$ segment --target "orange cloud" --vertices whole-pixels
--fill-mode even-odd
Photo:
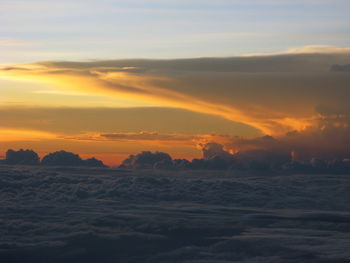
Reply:
[[[329,72],[330,65],[350,59],[350,55],[342,54],[341,58],[337,52],[333,55],[309,54],[312,50],[306,48],[305,52],[294,52],[298,55],[290,54],[286,55],[219,59],[198,59],[159,61],[133,60],[84,62],[50,62],[21,66],[3,67],[0,71],[1,77],[34,81],[70,91],[76,91],[105,96],[109,98],[122,98],[136,101],[153,103],[161,106],[180,108],[192,111],[219,116],[229,120],[243,123],[251,126],[266,134],[278,135],[283,134],[291,130],[302,130],[315,124],[319,114],[315,109],[320,105],[337,104],[346,104],[350,95],[348,88],[350,74],[334,74]]]
[[[54,139],[58,137],[55,134],[43,131],[31,130],[10,129],[4,129],[0,127],[0,142],[4,142],[23,141],[38,141],[46,139]]]

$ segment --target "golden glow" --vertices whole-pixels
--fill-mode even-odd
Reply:
[[[54,134],[42,131],[30,130],[7,129],[4,129],[0,128],[0,142],[22,141],[40,141],[46,139],[54,139],[58,137]]]
[[[246,124],[258,129],[266,134],[282,134],[290,130],[300,130],[307,126],[307,120],[298,118],[286,117],[282,115],[273,119],[260,118],[249,113],[232,105],[225,104],[198,98],[191,95],[164,88],[168,84],[176,81],[170,77],[164,77],[147,74],[137,74],[125,72],[104,72],[104,68],[79,69],[63,68],[64,69],[46,68],[45,66],[34,64],[35,65],[13,66],[11,70],[0,70],[0,76],[7,79],[34,81],[55,88],[68,91],[75,91],[88,94],[102,95],[108,97],[113,97],[117,99],[124,98],[122,99],[137,101],[141,103],[151,103],[171,107],[180,108],[192,111],[220,116],[226,119]],[[275,112],[271,112],[271,116],[279,116]]]
[[[112,166],[120,164],[130,153],[136,153],[146,149],[152,151],[164,151],[169,153],[175,158],[186,158],[191,159],[201,157],[201,151],[195,148],[195,137],[179,134],[166,135],[156,134],[151,138],[143,138],[141,133],[141,138],[134,137],[135,133],[125,134],[127,137],[116,139],[104,137],[98,134],[79,134],[72,136],[65,136],[61,134],[56,134],[34,130],[26,130],[8,129],[0,128],[0,156],[4,156],[6,150],[11,148],[16,149],[24,148],[33,149],[42,157],[51,152],[63,150],[79,153],[84,158],[89,158],[94,157],[100,159],[106,164]]]
[[[286,144],[296,144],[288,140],[307,140],[301,136],[287,137],[294,131],[323,131],[321,116],[329,119],[330,114],[337,114],[346,111],[348,103],[348,86],[350,75],[346,73],[330,72],[329,61],[322,63],[306,58],[301,70],[287,55],[281,57],[268,59],[259,64],[261,60],[249,64],[251,68],[244,67],[242,73],[235,67],[242,62],[232,60],[232,64],[228,68],[222,67],[222,60],[218,59],[218,68],[203,60],[193,60],[186,64],[182,61],[139,61],[134,65],[144,65],[139,67],[127,66],[135,63],[129,61],[65,62],[49,62],[33,64],[8,66],[0,68],[0,78],[24,83],[23,87],[12,90],[10,86],[1,87],[5,95],[21,98],[31,94],[26,101],[33,108],[25,112],[17,106],[0,108],[4,125],[9,128],[0,130],[1,153],[9,146],[15,146],[33,148],[42,154],[62,149],[79,153],[83,156],[98,156],[111,165],[112,155],[115,160],[143,150],[160,151],[168,152],[175,157],[200,157],[202,145],[213,141],[223,144],[231,154],[244,149],[259,149],[274,140],[258,141],[245,139],[250,136],[271,135],[279,139],[288,132],[284,139]],[[347,128],[348,123],[332,121],[333,128]],[[27,83],[37,87],[36,90],[25,88]],[[169,109],[185,112],[171,115]],[[282,57],[285,69],[279,72]],[[34,108],[39,100],[43,101],[41,107]],[[153,104],[158,111],[148,111]],[[200,115],[206,116],[197,119],[197,127],[193,122]],[[6,104],[6,99],[2,99],[2,103]],[[127,110],[121,111],[123,105]],[[348,58],[341,58],[340,62]],[[233,135],[244,136],[239,138]],[[182,65],[187,65],[181,70]]]

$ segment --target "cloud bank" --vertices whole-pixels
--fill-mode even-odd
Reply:
[[[333,65],[349,65],[350,55],[348,48],[308,47],[299,50],[292,50],[284,54],[245,57],[162,60],[151,60],[143,59],[96,61],[82,62],[52,61],[23,65],[14,65],[1,67],[0,76],[4,78],[27,80],[53,86],[59,89],[106,96],[110,98],[123,98],[136,101],[153,103],[168,108],[175,108],[215,116],[250,127],[263,134],[273,136],[281,144],[280,148],[303,152],[308,156],[317,154],[325,157],[330,155],[348,157],[349,139],[348,132],[350,119],[348,102],[350,98],[349,82],[350,78],[345,66],[336,67]],[[128,136],[121,135],[126,132],[109,129],[98,133],[112,140],[127,138],[154,140],[157,136],[161,139],[164,133],[157,130],[142,129],[137,131],[127,130]],[[228,143],[223,144],[232,151],[241,151],[247,148],[264,148],[260,142],[233,139]],[[140,132],[145,132],[141,137]]]
[[[350,60],[349,52],[345,50],[341,53],[330,53],[286,54],[282,55],[226,58],[210,58],[167,60],[126,60],[79,62],[45,62],[28,65],[18,65],[1,68],[1,75],[6,78],[16,78],[27,79],[53,85],[62,89],[76,90],[80,92],[92,93],[143,101],[154,102],[159,104],[223,117],[229,120],[241,122],[256,128],[268,134],[282,133],[294,129],[300,130],[308,126],[317,115],[315,108],[320,106],[347,105],[349,94],[348,84],[350,79],[350,74],[335,74],[329,70],[333,64],[344,64]]]
[[[5,262],[56,262],[146,262],[309,262],[315,263],[334,262],[347,262],[349,257],[350,201],[348,181],[348,175],[276,175],[262,176],[223,172],[189,172],[131,171],[82,168],[53,167],[37,168],[0,166],[0,201],[1,205],[0,236],[0,261]]]

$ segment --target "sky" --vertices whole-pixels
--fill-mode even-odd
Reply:
[[[280,52],[292,48],[311,45],[328,45],[342,47],[348,46],[350,35],[348,11],[350,7],[348,0],[219,0],[215,1],[199,0],[179,0],[175,1],[165,0],[63,0],[59,1],[47,0],[0,0],[0,40],[1,64],[29,62],[47,60],[77,60],[131,58],[174,58],[220,56],[235,56],[253,53],[267,53]]]
[[[233,153],[245,149],[236,139],[249,140],[267,135],[273,136],[289,144],[293,141],[291,148],[302,149],[307,143],[310,155],[322,152],[323,156],[350,157],[344,148],[349,146],[349,93],[350,74],[344,70],[332,71],[332,65],[350,65],[350,18],[348,14],[350,2],[345,0],[253,0],[249,1],[235,0],[202,1],[134,0],[127,1],[109,0],[62,1],[40,0],[0,0],[0,157],[10,148],[28,148],[36,150],[41,156],[53,151],[63,149],[79,153],[83,157],[97,157],[111,165],[117,164],[128,155],[142,150],[165,151],[176,157],[195,158],[201,156],[201,147],[205,142],[218,141]],[[322,150],[314,146],[335,137],[341,138],[336,148],[324,143]],[[299,132],[290,140],[290,132]]]

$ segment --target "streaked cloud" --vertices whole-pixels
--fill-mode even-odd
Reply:
[[[173,60],[125,60],[82,62],[49,62],[3,67],[0,74],[6,78],[28,80],[56,87],[58,89],[93,94],[103,94],[104,96],[157,104],[167,107],[181,108],[186,110],[219,116],[229,120],[243,123],[258,129],[267,134],[282,134],[291,130],[301,130],[312,124],[318,118],[318,112],[314,109],[321,105],[344,105],[348,103],[349,93],[348,84],[350,80],[350,74],[336,74],[329,71],[333,64],[341,64],[350,61],[350,54],[348,49],[339,49],[333,54],[334,49],[328,49],[322,48],[322,54],[310,52],[311,48],[306,48],[302,53],[265,56],[226,58],[212,58]]]
[[[58,137],[55,134],[44,131],[36,130],[17,129],[1,128],[0,126],[0,137],[1,135],[0,141],[1,143],[5,142],[22,141],[40,141],[50,139],[54,139]]]
[[[335,54],[342,55],[340,54],[348,55],[350,52],[350,48],[348,47],[339,47],[323,45],[308,45],[310,46],[305,46],[293,48],[291,48],[286,51],[273,53],[275,55],[283,55],[308,54]],[[264,54],[258,53],[256,54],[249,54],[243,55],[244,57],[255,56],[269,56],[273,55],[270,53]]]
[[[41,84],[41,93],[47,88],[48,92],[71,94],[75,105],[80,105],[84,96],[75,96],[75,94],[86,94],[88,98],[103,97],[106,101],[121,100],[132,101],[138,104],[160,105],[156,107],[127,107],[123,109],[80,107],[60,108],[60,103],[54,101],[51,107],[22,109],[14,107],[2,108],[1,112],[7,129],[19,128],[53,133],[59,140],[75,141],[87,146],[97,143],[130,144],[122,149],[134,149],[143,146],[159,149],[177,145],[193,155],[195,147],[213,141],[223,144],[231,152],[273,147],[269,144],[261,144],[258,138],[262,135],[272,135],[285,153],[297,149],[309,156],[347,156],[349,147],[348,130],[350,123],[349,107],[350,89],[349,91],[350,75],[346,72],[332,72],[333,65],[348,65],[350,60],[349,48],[317,47],[306,47],[280,54],[245,57],[160,60],[131,59],[127,60],[100,60],[81,62],[59,61],[50,61],[21,65],[8,65],[0,68],[0,75],[3,79]]]
[[[207,134],[216,133],[250,137],[260,134],[257,130],[246,125],[240,123],[229,121],[219,117],[202,114],[174,108],[146,107],[102,108],[96,108],[38,107],[9,106],[0,108],[0,114],[2,122],[0,127],[11,129],[35,129],[60,134],[101,133],[133,133],[148,132],[187,134],[193,135],[200,134]]]

